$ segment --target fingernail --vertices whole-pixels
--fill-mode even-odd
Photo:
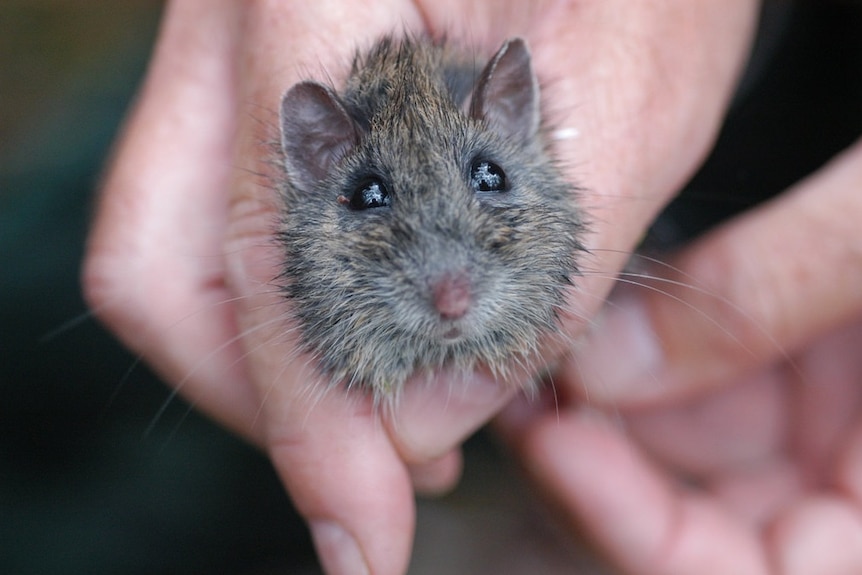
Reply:
[[[653,394],[660,380],[663,357],[660,343],[651,327],[646,310],[634,296],[624,296],[610,302],[600,318],[596,330],[587,335],[584,345],[576,349],[576,369],[590,397],[604,401],[611,401],[641,398]]]
[[[370,572],[360,549],[354,538],[343,528],[337,523],[327,520],[318,520],[310,522],[310,528],[316,549],[324,570],[329,575],[366,575]]]

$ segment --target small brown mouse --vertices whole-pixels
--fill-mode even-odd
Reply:
[[[395,397],[409,375],[448,367],[467,371],[481,363],[500,373],[510,362],[529,361],[542,335],[554,331],[565,291],[577,274],[583,222],[575,203],[575,188],[565,180],[549,151],[540,108],[539,87],[525,40],[509,39],[484,66],[450,44],[429,39],[385,37],[355,58],[343,92],[310,80],[291,87],[282,98],[280,120],[284,172],[280,190],[285,207],[278,235],[285,254],[284,290],[301,331],[302,346],[317,360],[321,373],[329,380],[369,389],[377,400]]]

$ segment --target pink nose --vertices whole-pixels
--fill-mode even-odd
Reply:
[[[447,272],[432,282],[431,287],[432,302],[434,307],[443,319],[452,320],[463,317],[468,311],[472,303],[471,288],[468,274],[464,270],[456,272]]]

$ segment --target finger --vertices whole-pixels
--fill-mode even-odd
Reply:
[[[415,506],[408,473],[382,427],[371,416],[373,409],[365,402],[346,402],[340,390],[334,390],[314,404],[299,401],[288,387],[300,385],[304,382],[282,378],[268,398],[265,410],[270,456],[297,508],[309,523],[316,548],[327,573],[337,574],[368,573],[396,574],[405,572],[411,548],[415,518]]]
[[[438,458],[450,451],[486,422],[520,391],[518,387],[499,382],[486,373],[480,372],[468,377],[444,372],[435,376],[433,381],[422,381],[422,376],[407,383],[396,404],[384,412],[386,424],[394,443],[406,461],[416,464],[421,464]]]
[[[324,1],[310,4],[294,2],[261,2],[247,5],[244,22],[237,166],[230,204],[226,248],[229,279],[240,296],[238,320],[245,332],[249,374],[263,399],[260,421],[265,430],[272,459],[300,513],[309,521],[321,560],[328,573],[366,573],[397,574],[406,571],[412,541],[414,506],[408,472],[386,434],[369,398],[337,388],[326,389],[310,357],[300,354],[297,334],[280,291],[274,288],[281,273],[281,253],[273,234],[281,207],[270,171],[267,143],[277,138],[276,115],[283,92],[296,82],[309,76],[337,83],[343,79],[352,50],[371,39],[395,29],[419,29],[419,19],[409,6],[396,1],[363,5]]]
[[[786,397],[788,389],[784,370],[770,369],[751,376],[733,385],[690,400],[662,408],[632,411],[626,415],[629,432],[654,456],[668,466],[699,478],[735,470],[744,471],[781,456],[790,432],[790,406]]]
[[[792,445],[792,437],[797,433],[796,404],[791,398],[792,385],[786,380],[787,370],[774,368],[754,374],[735,384],[677,404],[649,410],[635,410],[626,414],[627,431],[649,454],[676,472],[690,479],[723,502],[737,517],[753,526],[762,525],[802,493],[807,477],[795,460],[796,451]]]
[[[233,340],[236,331],[230,294],[224,286],[221,252],[225,218],[225,201],[229,172],[235,96],[231,80],[234,43],[236,39],[234,3],[225,1],[185,0],[168,5],[153,61],[135,107],[128,120],[103,185],[96,219],[89,239],[83,279],[85,294],[95,314],[112,328],[128,346],[137,351],[163,376],[202,409],[248,437],[257,407],[256,395],[240,373],[240,348]]]
[[[629,292],[608,309],[601,328],[596,331],[568,368],[579,371],[593,401],[643,403],[687,394],[725,382],[750,369],[788,356],[796,348],[862,312],[862,253],[857,248],[857,214],[862,212],[862,197],[856,192],[862,177],[862,144],[858,143],[825,167],[774,201],[745,214],[704,237],[672,261],[672,265],[652,274],[650,280],[635,277],[647,288]]]
[[[839,484],[846,479],[840,465],[836,475],[836,463],[846,450],[862,405],[862,391],[857,383],[862,379],[862,363],[858,356],[862,333],[858,324],[842,328],[827,335],[793,358],[793,369],[783,367],[767,370],[780,376],[778,383],[785,394],[784,404],[783,431],[778,433],[772,449],[762,441],[765,436],[756,432],[765,428],[744,417],[738,422],[736,412],[758,411],[766,428],[775,410],[753,397],[724,414],[713,414],[726,420],[728,429],[714,431],[728,438],[728,447],[735,437],[738,444],[745,445],[739,452],[756,455],[758,444],[762,448],[760,460],[726,459],[724,468],[716,467],[716,472],[709,481],[709,489],[729,505],[739,516],[746,517],[755,525],[774,521],[776,514],[785,510],[813,487],[833,487],[837,476]],[[702,450],[720,454],[725,450],[704,442]],[[738,387],[718,392],[722,396]]]
[[[760,529],[774,522],[776,516],[802,497],[811,487],[805,475],[796,463],[786,458],[773,458],[748,467],[717,474],[704,483],[705,488],[731,513],[743,524],[752,529]]]
[[[770,542],[775,559],[775,569],[783,575],[805,575],[813,573],[834,574],[850,574],[862,572],[862,514],[859,507],[837,498],[820,497],[805,500],[788,510],[770,533]]]
[[[442,495],[453,488],[459,479],[463,468],[463,459],[460,449],[454,449],[445,455],[428,463],[411,465],[409,471],[414,489],[417,493],[430,496]]]
[[[741,575],[764,575],[770,572],[762,549],[750,530],[744,529],[719,508],[696,496],[686,494],[673,485],[634,449],[621,433],[593,413],[562,412],[558,416],[546,414],[528,422],[524,429],[510,431],[512,436],[522,437],[516,443],[520,457],[540,486],[546,489],[572,522],[585,527],[609,559],[626,573],[641,574],[737,573]]]
[[[862,346],[862,323],[854,323],[829,333],[794,358],[795,369],[788,374],[795,379],[792,410],[795,414],[790,440],[794,454],[801,462],[810,481],[817,482],[830,481],[822,474],[832,471],[836,460],[846,448],[846,443],[862,411],[862,357],[858,354]]]
[[[847,436],[843,452],[836,467],[836,484],[840,491],[853,502],[857,510],[862,510],[862,424],[858,423]]]

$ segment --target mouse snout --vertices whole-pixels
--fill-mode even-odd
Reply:
[[[430,287],[431,303],[442,319],[447,320],[454,320],[462,318],[469,311],[473,300],[471,281],[467,271],[462,269],[454,271],[446,271],[431,280]]]

